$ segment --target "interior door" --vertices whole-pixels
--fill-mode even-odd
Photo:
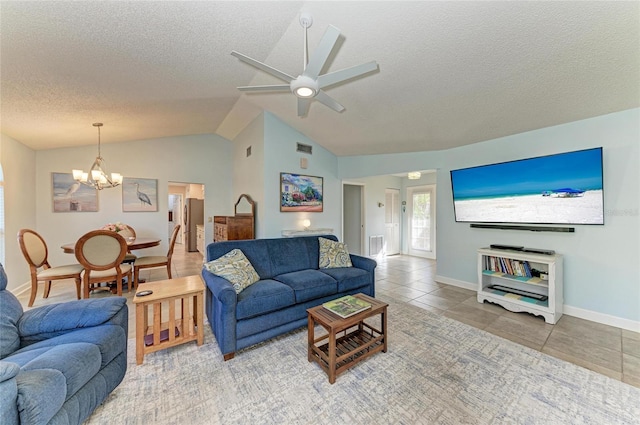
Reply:
[[[400,191],[399,189],[385,189],[385,231],[386,255],[393,255],[400,254],[400,207],[399,203]]]
[[[364,194],[363,185],[343,184],[343,241],[347,246],[350,253],[361,255],[363,252],[363,237],[364,233],[363,212],[363,200]]]
[[[435,185],[427,185],[407,188],[407,191],[409,254],[416,256],[434,259],[436,258],[435,241],[436,232],[435,217]]]

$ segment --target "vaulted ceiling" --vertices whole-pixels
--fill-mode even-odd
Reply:
[[[269,111],[338,156],[440,150],[640,106],[640,2],[376,2],[210,1],[38,2],[0,1],[0,92],[1,132],[36,150],[97,143],[93,122],[103,122],[102,139],[104,143],[194,134],[216,133],[231,140],[263,110]],[[324,72],[338,70],[376,59],[379,72],[326,90],[347,109],[340,114],[314,101],[306,118],[297,117],[296,98],[290,93],[242,94],[235,86],[280,83],[272,77],[230,56],[233,49],[295,76],[303,71],[303,29],[298,21],[301,10],[312,14],[314,23],[309,30],[309,50],[313,50],[329,24],[339,28],[342,35]]]

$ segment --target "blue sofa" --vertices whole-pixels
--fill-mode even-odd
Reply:
[[[100,405],[111,391],[117,387],[125,375],[127,364],[128,310],[125,297],[117,297],[89,300],[76,300],[65,303],[44,306],[23,312],[22,306],[15,296],[6,290],[7,278],[4,269],[0,263],[0,424],[7,425],[20,424],[81,424]]]
[[[319,245],[318,236],[231,241],[212,243],[207,246],[207,261],[215,260],[236,248],[242,250],[261,279],[237,294],[229,281],[210,272],[203,267],[202,275],[206,285],[206,315],[226,361],[233,358],[236,351],[298,328],[307,325],[307,309],[344,295],[362,293],[374,297],[375,270],[377,263],[371,259],[351,254],[352,267],[324,269],[319,269]],[[324,235],[320,237],[338,241],[334,235]]]

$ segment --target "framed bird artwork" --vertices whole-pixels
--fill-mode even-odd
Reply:
[[[158,211],[158,190],[157,179],[134,178],[124,177],[122,185],[122,206],[123,212],[153,212]]]
[[[72,173],[60,173],[52,172],[52,198],[53,212],[98,212],[98,190],[81,184],[73,179]]]

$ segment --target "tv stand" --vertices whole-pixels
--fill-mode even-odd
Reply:
[[[544,317],[546,323],[555,324],[563,314],[563,257],[559,254],[541,254],[522,251],[515,251],[481,248],[478,252],[478,279],[477,300],[481,303],[486,301],[500,305],[509,311],[518,312],[526,312]]]

